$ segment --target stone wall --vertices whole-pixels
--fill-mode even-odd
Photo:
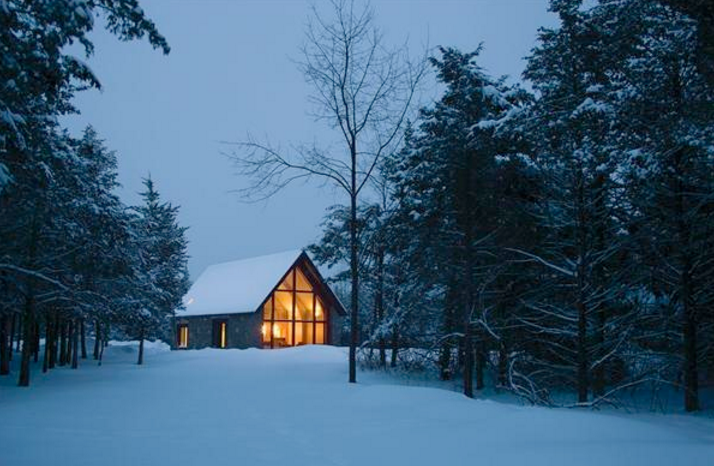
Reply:
[[[344,346],[346,342],[344,336],[343,328],[344,318],[332,309],[330,309],[329,320],[329,344],[336,346]]]
[[[226,344],[228,348],[237,348],[242,349],[261,346],[260,330],[262,322],[262,317],[260,313],[255,313],[181,317],[175,319],[174,332],[179,324],[188,324],[189,328],[188,349],[199,349],[213,346],[213,321],[218,320],[227,320],[227,327]],[[177,341],[174,337],[173,349],[177,349]]]
[[[227,348],[236,348],[243,349],[253,347],[262,348],[261,335],[262,315],[259,311],[252,313],[199,316],[177,317],[174,322],[172,349],[178,349],[176,331],[179,324],[188,324],[189,328],[188,349],[201,349],[213,346],[213,322],[217,320],[227,320]],[[328,344],[340,346],[344,343],[344,335],[342,327],[343,319],[334,309],[328,309],[329,329],[328,333],[329,339]]]

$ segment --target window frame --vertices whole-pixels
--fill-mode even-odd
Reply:
[[[212,319],[212,347],[218,349],[228,349],[228,318],[218,318],[216,319]]]
[[[276,348],[274,329],[275,323],[286,323],[290,325],[292,330],[287,347],[299,346],[296,343],[296,325],[306,323],[312,325],[311,342],[303,344],[329,344],[329,310],[325,305],[325,301],[318,291],[322,288],[314,283],[314,279],[308,271],[297,261],[285,274],[279,282],[277,287],[272,290],[269,297],[262,303],[260,311],[262,320],[261,326],[267,324],[267,328],[270,333],[270,340],[268,344],[265,337],[261,334],[261,342],[263,347]],[[276,309],[275,296],[277,292],[283,293],[290,292],[292,296],[292,302],[291,319],[275,319],[275,313]],[[297,319],[297,293],[312,294],[312,320]],[[312,290],[297,290],[297,283],[298,270],[308,282]],[[323,343],[317,343],[317,325],[323,325]],[[281,288],[287,277],[292,277],[292,289]],[[316,312],[318,301],[322,310],[322,320],[317,320]],[[270,318],[266,319],[265,306],[269,304],[271,309]]]
[[[177,333],[177,349],[187,349],[189,345],[189,323],[178,323],[176,331]],[[185,330],[185,343],[182,343],[183,339],[182,331]]]

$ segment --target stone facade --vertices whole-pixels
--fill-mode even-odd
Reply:
[[[329,309],[329,315],[328,324],[329,328],[328,335],[329,340],[328,344],[336,346],[343,346],[349,343],[343,328],[344,321],[344,317],[333,309]]]
[[[261,346],[261,336],[260,331],[263,317],[257,312],[250,313],[217,315],[183,317],[175,319],[174,331],[182,324],[187,324],[189,330],[188,345],[187,349],[200,349],[214,346],[213,335],[214,321],[223,320],[227,321],[226,338],[226,344],[228,348],[237,348],[242,349]],[[177,350],[177,338],[174,338],[173,348]]]
[[[260,312],[248,313],[177,317],[174,321],[174,335],[172,349],[178,349],[177,332],[178,325],[187,324],[189,330],[188,347],[183,349],[200,349],[214,346],[213,334],[214,322],[223,320],[227,322],[226,347],[240,349],[253,348],[262,348],[261,336],[262,316]],[[327,344],[340,345],[343,338],[342,331],[342,317],[332,309],[328,309],[328,323],[329,327]]]

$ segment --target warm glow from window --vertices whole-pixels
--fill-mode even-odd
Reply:
[[[320,320],[318,321],[324,320],[324,316],[322,307],[321,303],[318,298],[316,305],[315,313],[316,317],[316,320]]]
[[[275,348],[311,344],[327,344],[327,333],[326,322],[328,317],[317,290],[312,284],[312,277],[307,270],[303,271],[300,264],[286,275],[278,287],[266,301],[262,309],[263,323],[261,327],[262,341],[266,347]]]
[[[226,348],[226,323],[221,321],[220,326],[220,348]]]
[[[184,324],[182,324],[178,326],[178,347],[181,348],[187,348],[188,346],[188,325]]]

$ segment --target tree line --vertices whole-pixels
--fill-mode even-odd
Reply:
[[[170,46],[134,0],[106,0],[35,2],[20,0],[0,1],[0,115],[0,375],[9,375],[14,352],[20,352],[18,385],[29,386],[32,364],[41,361],[43,373],[57,366],[78,367],[79,359],[88,358],[88,336],[93,337],[93,358],[100,361],[110,334],[141,340],[138,363],[142,364],[144,338],[167,337],[169,320],[188,287],[186,228],[177,224],[178,207],[162,201],[151,179],[145,179],[141,205],[128,206],[117,197],[117,158],[90,126],[78,137],[73,137],[61,127],[58,117],[75,112],[71,98],[83,89],[100,87],[100,82],[88,66],[68,52],[70,45],[80,45],[89,57],[94,51],[89,35],[96,21],[104,21],[108,30],[122,40],[147,38],[152,46],[168,54]]]
[[[557,404],[565,393],[577,407],[616,401],[618,393],[644,387],[672,386],[681,391],[686,411],[700,410],[700,385],[714,378],[714,89],[712,62],[714,9],[709,2],[602,0],[586,4],[579,0],[551,0],[550,9],[559,17],[558,27],[541,29],[527,62],[522,85],[492,77],[478,65],[480,49],[468,53],[442,46],[429,62],[444,90],[439,100],[423,107],[415,120],[406,126],[401,147],[380,157],[370,181],[370,192],[352,217],[349,207],[335,206],[327,213],[322,240],[311,249],[322,264],[349,263],[351,239],[357,242],[359,279],[360,346],[375,354],[378,366],[394,365],[413,348],[426,348],[441,379],[461,378],[467,397],[488,386],[509,390],[536,403]]]

